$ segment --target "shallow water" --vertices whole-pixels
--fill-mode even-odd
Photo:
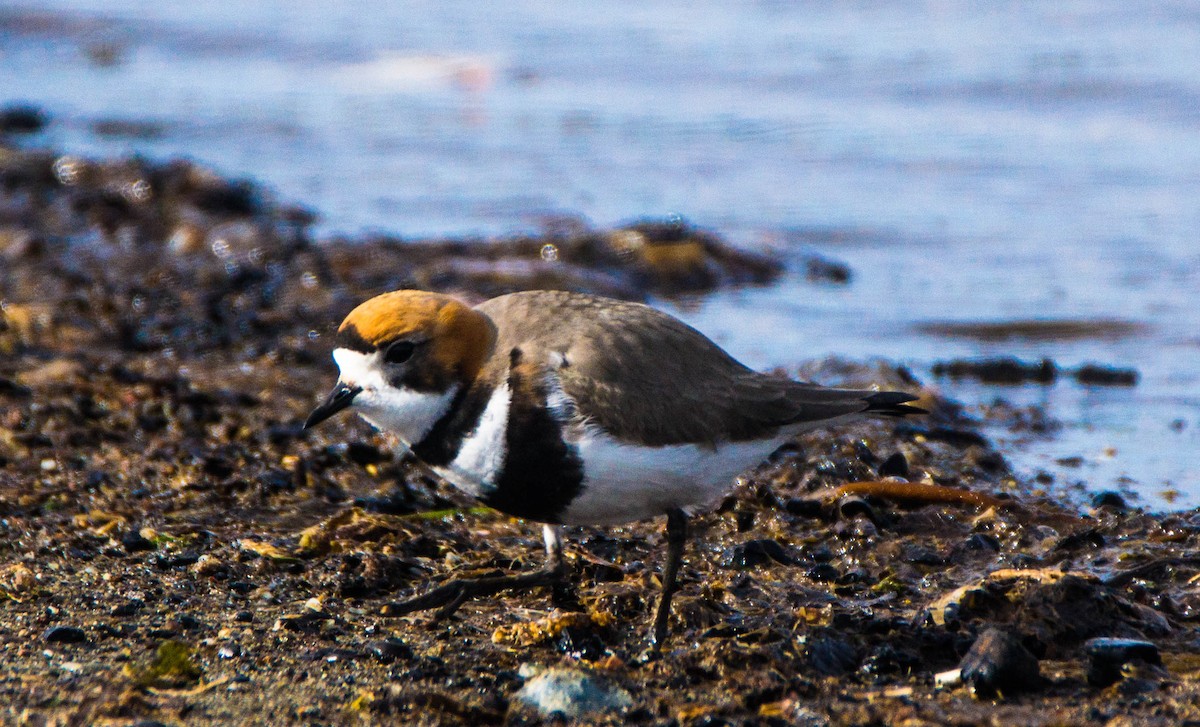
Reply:
[[[936,359],[997,354],[1052,358],[1067,367],[1089,360],[1138,368],[1142,381],[1133,389],[1081,387],[1068,379],[1053,386],[994,387],[940,382],[968,405],[1002,397],[1018,404],[1045,404],[1064,427],[1053,437],[1022,441],[1008,451],[1022,473],[1049,472],[1060,485],[1135,491],[1153,508],[1200,505],[1200,239],[1200,9],[1190,2],[930,3],[620,3],[509,3],[259,2],[249,4],[66,0],[25,5],[0,4],[0,102],[29,101],[48,109],[55,121],[39,142],[85,154],[187,155],[233,175],[255,177],[321,213],[321,234],[387,231],[407,236],[513,233],[540,229],[548,217],[578,215],[601,227],[640,217],[678,214],[750,248],[771,247],[796,263],[796,272],[771,289],[731,292],[683,308],[683,315],[754,366],[785,366],[826,354],[906,360],[924,378]],[[1148,325],[1144,333],[1118,339],[986,342],[921,334],[922,321],[1045,318],[1118,318]],[[849,263],[855,279],[845,288],[807,282],[798,261],[813,252]],[[1078,454],[1078,467],[1055,462]]]

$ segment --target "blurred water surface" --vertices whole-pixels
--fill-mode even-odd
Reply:
[[[234,176],[252,176],[321,213],[321,234],[387,231],[407,236],[515,233],[538,230],[548,216],[578,215],[601,227],[645,216],[679,214],[748,248],[772,247],[794,262],[814,252],[850,263],[856,275],[847,287],[813,285],[798,271],[771,289],[733,292],[675,310],[754,366],[785,366],[828,353],[908,361],[922,377],[935,360],[1002,353],[1054,359],[1066,367],[1090,360],[1136,367],[1142,382],[1131,389],[943,384],[969,405],[1004,398],[1019,405],[1043,404],[1064,427],[1053,437],[1030,437],[1007,450],[1022,473],[1049,472],[1060,486],[1135,491],[1153,509],[1200,505],[1200,8],[1195,2],[1070,0],[1055,3],[887,2],[504,2],[148,2],[140,0],[63,0],[28,4],[0,3],[0,102],[27,101],[46,107],[55,120],[44,143],[92,155],[190,156]],[[1045,318],[1117,318],[1147,324],[1147,332],[1123,338],[985,343],[923,334],[922,321]]]

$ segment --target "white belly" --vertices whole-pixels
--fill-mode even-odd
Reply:
[[[668,510],[709,504],[730,490],[736,476],[760,463],[790,437],[783,433],[769,440],[723,444],[715,448],[693,445],[674,445],[659,447],[646,447],[623,444],[603,433],[590,432],[575,444],[584,463],[584,488],[580,496],[571,502],[562,516],[562,522],[569,524],[618,524],[664,515]]]

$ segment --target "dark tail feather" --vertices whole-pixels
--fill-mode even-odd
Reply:
[[[922,408],[905,404],[920,397],[901,392],[877,392],[863,398],[869,404],[865,412],[889,416],[902,417],[912,414],[927,414],[928,412]]]

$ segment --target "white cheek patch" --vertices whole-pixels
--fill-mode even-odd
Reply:
[[[397,436],[408,446],[419,443],[448,410],[458,388],[453,386],[447,392],[421,392],[392,386],[384,375],[380,354],[376,352],[366,354],[339,347],[332,355],[339,368],[341,381],[346,384],[359,387],[363,390],[354,398],[352,408],[373,425]]]

